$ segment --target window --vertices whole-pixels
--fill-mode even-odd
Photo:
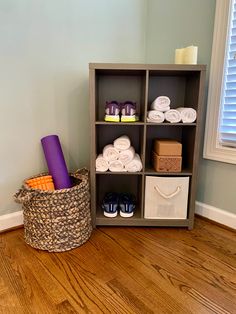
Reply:
[[[221,110],[220,121],[220,131],[219,129],[220,137],[220,143],[224,146],[231,146],[236,147],[236,20],[235,1],[236,0],[232,1],[232,5],[230,17],[230,21],[228,31],[228,41],[225,60],[224,74],[224,80],[222,92]]]
[[[204,157],[210,159],[236,164],[236,0],[217,0],[216,5],[215,21],[212,54],[208,99],[208,106],[204,148]]]

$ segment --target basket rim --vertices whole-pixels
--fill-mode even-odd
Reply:
[[[55,190],[43,190],[29,187],[29,186],[26,182],[26,181],[31,179],[48,175],[50,175],[49,172],[43,172],[38,174],[37,174],[27,178],[23,180],[23,184],[22,185],[24,189],[30,192],[35,192],[48,195],[53,194],[66,193],[70,191],[75,190],[80,186],[81,188],[81,184],[76,185],[71,187],[72,188],[67,188]],[[88,179],[88,171],[85,167],[74,172],[69,172],[69,176],[74,178],[80,180],[82,184],[82,186],[85,185]],[[85,178],[85,174],[81,174],[81,177],[77,177],[76,174],[80,175],[80,171],[86,171],[86,180]]]

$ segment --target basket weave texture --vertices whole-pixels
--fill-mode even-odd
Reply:
[[[88,240],[92,231],[90,204],[90,193],[88,172],[84,167],[71,175],[73,186],[72,188],[52,191],[45,191],[31,188],[26,185],[27,178],[23,183],[21,189],[14,195],[15,201],[22,204],[24,221],[24,234],[26,243],[35,248],[49,251],[50,252],[63,252],[78,247]],[[47,173],[43,173],[28,179],[36,177],[47,175]]]

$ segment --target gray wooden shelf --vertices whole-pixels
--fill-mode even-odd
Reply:
[[[159,226],[160,227],[189,227],[189,219],[159,219],[161,220],[154,219],[134,218],[110,218],[96,216],[96,226],[142,226],[155,227]]]
[[[152,168],[146,168],[144,173],[146,174],[144,175],[161,176],[191,176],[192,174],[192,172],[188,169],[182,169],[182,171],[180,172],[157,172]]]
[[[90,180],[91,184],[91,209],[94,228],[99,225],[130,226],[161,226],[193,228],[195,207],[198,166],[204,96],[206,65],[147,64],[125,64],[103,63],[90,63],[89,68],[90,92],[91,146]],[[145,189],[146,176],[188,176],[190,180],[189,186],[187,219],[144,219]],[[128,135],[134,148],[140,155],[143,165],[147,166],[141,171],[136,173],[118,172],[96,172],[95,167],[96,156],[102,152],[104,146],[111,143],[118,137],[124,134]],[[158,173],[151,167],[153,143],[154,138],[170,138],[181,142],[183,147],[182,156],[182,171],[178,173]],[[193,107],[197,112],[197,120],[193,123],[151,123],[146,121],[147,113],[153,100],[160,95],[167,95],[171,100],[171,108],[184,107]],[[128,218],[117,217],[113,218],[105,218],[99,206],[106,193],[112,191],[120,193],[126,192],[134,194],[137,200],[137,210],[134,217]],[[122,102],[129,100],[135,101],[137,105],[137,111],[140,117],[140,121],[134,122],[104,122],[105,103],[112,100]]]
[[[144,173],[142,172],[113,172],[109,171],[103,172],[96,171],[96,175],[141,175]]]
[[[97,215],[96,218],[96,225],[99,226],[143,226],[154,227],[158,226],[163,227],[188,227],[189,225],[189,219],[147,219],[139,217],[134,216],[129,218],[123,218],[119,216],[118,216],[114,218],[108,218],[103,215]]]
[[[133,226],[160,227],[189,227],[189,219],[165,219],[167,220],[162,219],[162,220],[153,219],[135,218],[137,219],[131,218],[129,219],[129,221],[127,217],[125,221],[120,218],[114,219],[114,221],[108,221],[109,218],[104,218],[96,217],[96,226]]]
[[[112,218],[104,216],[103,212],[100,206],[98,204],[97,208],[96,221],[104,225],[120,225],[129,223],[134,224],[134,222],[141,219],[141,212],[139,207],[137,207],[133,216],[128,218],[121,217],[118,212],[118,214],[116,217]]]
[[[168,123],[170,122],[156,123],[146,122],[146,125],[151,126],[177,126],[181,127],[186,126],[195,126],[198,124],[194,123]]]
[[[139,125],[156,126],[181,126],[179,127],[188,126],[195,126],[198,124],[194,123],[172,123],[166,122],[160,123],[142,122],[143,121],[135,122],[111,122],[101,121],[97,121],[96,120],[95,125],[113,125],[117,126],[122,125],[135,126]]]
[[[186,169],[182,169],[182,171],[180,172],[158,172],[156,171],[152,168],[149,167],[144,170],[145,171],[137,172],[113,172],[109,171],[103,172],[95,171],[96,175],[144,175],[163,176],[191,176],[192,174],[192,172],[190,170]]]
[[[96,69],[99,73],[108,74],[119,74],[124,72],[126,75],[134,73],[134,74],[139,73],[142,71],[146,71],[147,70],[152,71],[151,76],[155,73],[159,75],[164,74],[162,75],[166,75],[167,70],[170,75],[181,75],[186,73],[187,72],[197,71],[206,71],[206,65],[201,64],[195,65],[190,65],[168,64],[144,64],[124,63],[90,63],[89,65],[89,69],[92,70]]]
[[[96,224],[98,226],[147,226],[180,227],[188,227],[189,223],[189,219],[149,219],[141,218],[141,214],[139,208],[135,210],[134,216],[128,218],[120,217],[119,212],[117,216],[113,218],[105,217],[100,207],[99,206],[97,207]]]
[[[119,126],[121,125],[128,126],[126,125],[131,126],[144,125],[144,122],[141,121],[137,122],[111,122],[101,121],[97,121],[96,120],[95,125],[110,125]]]

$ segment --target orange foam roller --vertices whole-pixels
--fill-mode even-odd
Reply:
[[[54,184],[53,181],[52,176],[48,175],[49,176],[44,176],[38,177],[31,179],[27,180],[26,183],[29,187],[36,189],[47,190],[55,190]]]

